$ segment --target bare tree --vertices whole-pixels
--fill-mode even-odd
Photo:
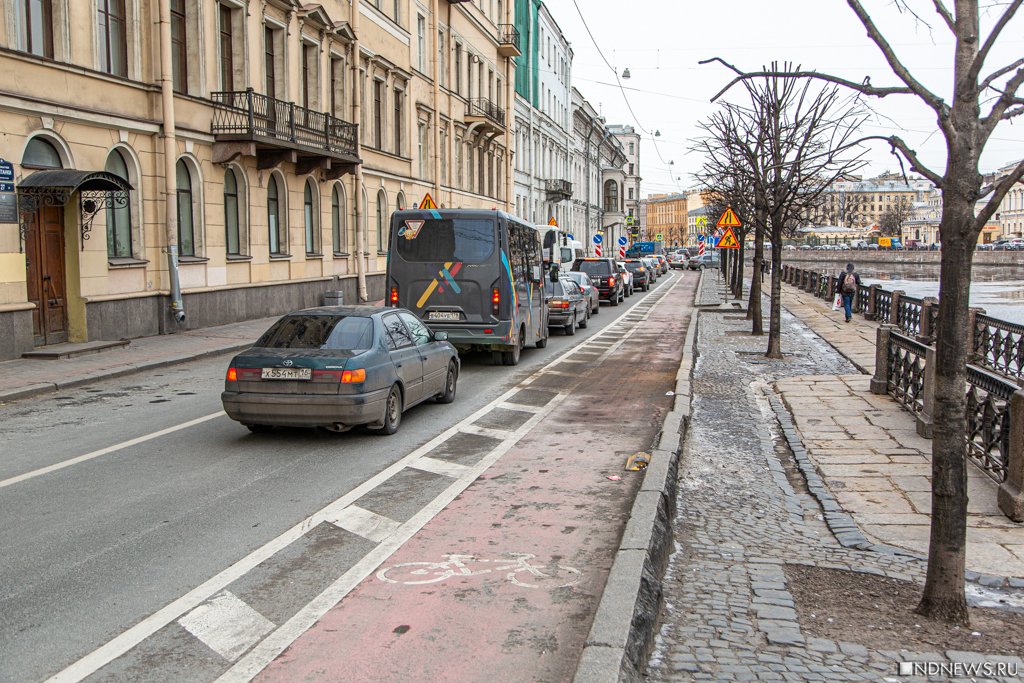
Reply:
[[[888,207],[882,214],[879,219],[879,226],[883,235],[900,237],[902,226],[911,218],[912,207],[912,203],[908,197],[904,196],[900,196],[897,201]]]
[[[993,68],[985,62],[1024,0],[1011,0],[987,6],[995,23],[982,35],[980,0],[926,0],[955,44],[950,56],[953,74],[951,100],[930,90],[910,71],[859,0],[846,0],[898,80],[899,85],[873,86],[868,78],[858,81],[813,71],[794,69],[743,72],[727,64],[738,75],[722,92],[737,83],[768,78],[809,79],[839,85],[866,96],[908,95],[932,109],[947,149],[946,168],[940,173],[925,166],[916,153],[898,134],[880,138],[916,172],[933,182],[942,191],[940,293],[936,347],[934,437],[932,443],[932,510],[927,579],[917,613],[964,626],[969,623],[965,591],[965,568],[967,501],[966,470],[966,377],[969,293],[973,255],[980,232],[1010,188],[1024,177],[1024,160],[987,187],[979,170],[980,156],[998,126],[1024,114],[1024,57]],[[908,0],[894,0],[895,5],[917,17]],[[987,197],[987,202],[976,212],[976,204]]]

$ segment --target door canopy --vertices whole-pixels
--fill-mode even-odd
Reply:
[[[22,250],[30,218],[40,207],[65,207],[74,194],[79,194],[81,245],[82,251],[89,237],[93,219],[101,209],[122,207],[128,204],[128,193],[133,189],[128,181],[111,172],[56,169],[35,171],[17,184],[18,205],[21,216],[21,236]]]

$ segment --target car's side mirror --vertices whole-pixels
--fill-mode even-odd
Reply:
[[[555,283],[559,281],[560,269],[558,264],[552,264],[550,268],[549,274],[549,278],[552,283]]]
[[[449,338],[448,332],[444,331],[435,331],[433,334],[434,341],[447,341]]]

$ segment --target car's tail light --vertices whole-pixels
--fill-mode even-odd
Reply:
[[[493,288],[491,296],[492,308],[492,314],[497,317],[499,313],[500,299],[500,292],[498,288]]]
[[[317,382],[337,382],[342,381],[342,371],[338,370],[312,370],[312,381]]]
[[[353,370],[346,370],[341,373],[341,383],[358,383],[366,381],[366,373],[365,369],[355,369]]]
[[[610,287],[614,287],[616,281],[615,277],[609,277],[607,282],[607,286]]]
[[[261,368],[237,368],[233,367],[228,369],[227,375],[226,377],[227,381],[249,381],[261,379],[262,373]]]
[[[637,272],[644,273],[642,272],[646,272],[644,267],[639,267],[637,270]]]
[[[393,306],[397,306],[399,301],[398,288],[393,286],[390,291],[389,297],[389,301]]]
[[[226,381],[236,382],[238,380],[238,376],[237,369],[232,367],[227,370],[226,377]]]
[[[565,300],[554,299],[549,302],[549,306],[552,308],[561,309],[565,309],[569,308],[569,301]]]

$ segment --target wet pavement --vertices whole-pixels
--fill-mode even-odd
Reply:
[[[788,563],[866,572],[904,580],[923,581],[925,563],[901,552],[882,552],[859,542],[853,518],[837,506],[835,512],[824,511],[819,496],[827,493],[795,456],[789,440],[799,442],[799,433],[773,388],[775,382],[801,376],[856,376],[854,365],[788,311],[783,317],[785,359],[769,361],[762,356],[767,339],[747,336],[749,324],[741,313],[701,311],[697,349],[700,355],[693,378],[693,411],[679,466],[680,484],[674,536],[676,547],[664,579],[665,606],[655,648],[648,662],[647,681],[837,680],[864,681],[915,679],[898,676],[899,662],[917,659],[940,662],[965,656],[954,652],[917,653],[900,650],[875,650],[853,643],[813,638],[803,632],[783,568]],[[801,406],[802,415],[813,415],[814,407]]]

